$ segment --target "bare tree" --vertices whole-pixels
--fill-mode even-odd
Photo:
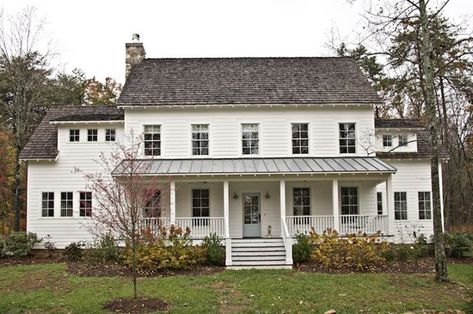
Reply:
[[[92,234],[99,236],[110,233],[120,240],[125,242],[131,250],[134,298],[137,299],[137,260],[136,251],[142,234],[141,223],[144,208],[157,208],[164,189],[161,182],[155,177],[146,176],[146,170],[150,167],[138,159],[140,155],[143,141],[132,136],[127,144],[117,144],[117,148],[112,154],[101,154],[98,163],[101,169],[97,172],[88,173],[76,168],[77,173],[82,173],[87,182],[87,189],[92,191],[94,203],[90,228]]]

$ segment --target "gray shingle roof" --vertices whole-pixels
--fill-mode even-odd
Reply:
[[[315,104],[338,103],[381,103],[380,99],[360,70],[351,58],[341,57],[300,57],[298,58],[216,58],[146,59],[132,68],[118,101],[118,105],[167,105],[232,104]]]
[[[292,174],[299,173],[314,174],[337,173],[392,173],[396,172],[396,168],[377,158],[373,157],[300,157],[294,158],[236,158],[198,159],[147,159],[135,160],[133,165],[130,164],[130,160],[123,160],[111,174],[118,176],[127,172],[127,168],[131,166],[136,167],[135,174],[163,175],[224,175],[247,174]]]
[[[124,118],[123,110],[119,109],[114,106],[53,106],[48,111],[46,115],[26,144],[20,155],[20,159],[24,160],[31,159],[55,159],[58,153],[57,148],[57,126],[49,122],[54,121],[96,121],[100,117],[106,120],[123,120]]]
[[[375,122],[375,127],[378,128],[425,128],[425,126],[421,121],[413,119],[376,119]]]

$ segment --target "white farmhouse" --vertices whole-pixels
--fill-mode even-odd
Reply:
[[[307,233],[313,228],[320,232],[330,227],[344,234],[360,232],[373,233],[380,231],[389,241],[412,241],[414,234],[429,236],[433,233],[430,172],[430,153],[426,129],[416,120],[376,120],[374,108],[382,102],[351,58],[208,58],[158,59],[146,58],[143,44],[136,40],[126,45],[127,80],[116,106],[67,106],[51,108],[21,154],[21,159],[28,162],[27,229],[42,237],[49,235],[59,248],[73,241],[93,240],[84,224],[94,209],[94,195],[85,189],[86,183],[81,175],[73,173],[74,166],[91,172],[99,169],[95,161],[101,153],[112,152],[115,142],[124,140],[131,133],[143,135],[144,147],[139,162],[145,165],[146,175],[167,178],[167,199],[150,210],[143,208],[143,221],[146,225],[173,224],[190,228],[196,241],[211,233],[217,233],[226,243],[228,266],[266,265],[288,266],[292,264],[291,243],[298,232]]]

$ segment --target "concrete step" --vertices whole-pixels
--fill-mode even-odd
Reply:
[[[256,261],[260,262],[275,261],[282,261],[282,263],[284,263],[286,258],[285,255],[281,255],[277,256],[232,256],[232,262],[247,261]]]
[[[238,265],[226,266],[226,269],[237,271],[240,270],[248,270],[253,269],[257,270],[259,269],[263,270],[278,269],[292,269],[292,265],[288,265],[284,264],[285,265]]]
[[[232,261],[232,266],[265,266],[282,265],[286,265],[285,262],[285,260],[261,260],[257,261]]]
[[[286,254],[287,253],[283,250],[275,251],[271,250],[273,251],[232,251],[232,256],[285,256]]]

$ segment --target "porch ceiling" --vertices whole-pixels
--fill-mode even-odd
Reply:
[[[112,173],[115,176],[125,175],[130,173],[130,166],[135,169],[132,173],[144,175],[176,175],[180,176],[213,175],[259,175],[282,174],[311,174],[364,173],[395,173],[397,169],[384,161],[375,157],[290,157],[288,158],[224,158],[216,159],[212,158],[204,159],[200,158],[196,159],[146,159],[124,160],[118,165]]]

